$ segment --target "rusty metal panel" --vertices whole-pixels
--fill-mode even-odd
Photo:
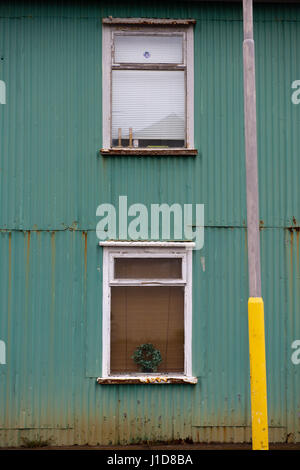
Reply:
[[[300,42],[299,16],[295,16],[294,20],[284,21],[285,8],[281,8],[275,16],[283,19],[279,21],[266,20],[265,24],[257,19],[254,26],[256,54],[258,129],[259,188],[261,205],[260,210],[260,217],[265,225],[272,227],[285,227],[299,223],[300,216],[299,209],[299,186],[297,182],[297,174],[299,174],[299,151],[300,145],[299,122],[300,106],[292,103],[292,95],[294,91],[292,84],[295,80],[299,80]]]
[[[241,6],[188,2],[123,3],[111,1],[99,4],[86,2],[75,6],[70,3],[12,3],[0,5],[0,78],[7,84],[7,103],[0,108],[0,337],[6,344],[6,364],[0,364],[0,445],[19,445],[23,437],[52,439],[52,443],[63,445],[125,443],[155,440],[192,439],[196,441],[245,442],[251,439],[250,414],[247,319],[248,281],[243,119],[242,46]],[[97,205],[105,201],[118,206],[119,195],[128,195],[128,205],[138,202],[150,207],[152,203],[205,203],[205,247],[193,254],[193,372],[198,378],[198,385],[98,385],[95,380],[101,373],[102,252],[95,234]],[[270,440],[299,442],[299,366],[291,362],[292,342],[300,338],[299,311],[299,191],[298,187],[300,135],[297,128],[300,108],[291,103],[291,82],[299,78],[300,6],[256,6],[255,17],[261,231],[262,287],[266,318]],[[108,16],[122,17],[195,18],[195,140],[199,153],[197,157],[103,157],[97,152],[101,147],[101,20]]]
[[[286,399],[287,414],[286,418],[287,422],[287,431],[288,439],[292,442],[299,441],[300,435],[300,396],[299,392],[300,382],[300,317],[299,313],[300,309],[300,271],[299,252],[300,248],[299,243],[299,228],[285,230],[285,255],[287,282],[286,289],[286,313],[287,321],[286,325],[287,345],[287,365],[286,378],[287,382]]]
[[[7,343],[7,364],[1,367],[1,397],[4,401],[1,419],[1,439],[4,444],[20,443],[21,436],[44,436],[59,444],[78,443],[122,443],[143,441],[183,439],[232,441],[236,442],[249,441],[250,421],[247,316],[247,249],[245,229],[208,228],[205,249],[194,253],[193,332],[193,372],[198,378],[198,385],[143,385],[103,386],[96,384],[96,378],[101,372],[101,283],[99,279],[100,253],[94,232],[69,231],[59,232],[1,232],[1,302],[1,325],[1,338]],[[269,394],[269,420],[274,440],[284,440],[288,431],[298,440],[297,402],[298,368],[289,361],[292,352],[290,345],[297,330],[297,321],[292,314],[297,308],[297,256],[297,242],[291,246],[290,231],[285,237],[284,230],[263,229],[262,234],[263,293],[266,309],[268,390]],[[287,280],[292,291],[290,311],[286,311],[285,288]],[[292,398],[286,409],[287,393]],[[293,273],[287,267],[293,262]]]
[[[206,225],[243,226],[246,222],[244,188],[245,182],[243,124],[242,41],[242,19],[240,6],[212,6],[194,3],[192,7],[183,3],[181,7],[131,5],[124,9],[115,1],[108,6],[57,7],[49,5],[42,7],[33,6],[2,5],[0,36],[1,78],[7,85],[7,104],[1,108],[1,128],[4,136],[1,140],[1,228],[62,230],[71,227],[93,230],[95,226],[95,209],[100,202],[110,202],[117,187],[135,201],[143,202],[146,198],[143,183],[147,181],[149,200],[200,201],[206,205]],[[199,155],[194,158],[157,158],[143,159],[132,157],[110,159],[99,154],[101,146],[101,17],[130,14],[139,17],[192,17],[196,19],[195,33],[195,142]],[[299,56],[299,6],[285,8],[278,6],[258,6],[254,11],[256,50],[260,200],[260,214],[265,226],[286,226],[299,219],[297,174],[299,139],[297,128],[299,108],[291,103],[291,83],[297,79]],[[149,164],[153,169],[152,186],[148,185]],[[18,192],[10,182],[15,181]]]

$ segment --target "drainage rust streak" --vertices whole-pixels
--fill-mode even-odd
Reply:
[[[87,266],[87,232],[83,232],[83,234],[82,234],[84,238],[84,264],[85,278],[86,280]]]
[[[294,237],[293,230],[290,230],[291,237],[290,254],[290,267],[291,273],[290,271],[291,277],[291,281],[292,283],[293,275],[293,247]]]
[[[28,301],[28,293],[29,281],[30,261],[30,243],[31,233],[29,229],[27,232],[27,240],[26,259],[26,264],[25,283],[25,313],[27,319]]]
[[[55,272],[56,256],[55,237],[55,231],[52,231],[51,234],[51,312],[52,316],[54,314],[55,294]]]

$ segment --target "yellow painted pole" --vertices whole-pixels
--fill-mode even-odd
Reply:
[[[246,177],[247,209],[248,268],[249,276],[249,295],[248,308],[249,330],[251,401],[252,427],[252,450],[268,450],[267,395],[266,380],[264,309],[263,300],[261,296],[260,238],[259,229],[259,204],[258,181],[257,146],[256,111],[255,57],[253,29],[253,0],[243,0],[243,27],[244,31],[243,52],[244,84],[244,103],[245,137]]]
[[[249,344],[250,368],[251,398],[252,432],[252,450],[268,450],[268,428],[267,405],[266,363],[265,356],[265,339],[264,316],[264,305],[262,297],[250,297],[248,301]]]

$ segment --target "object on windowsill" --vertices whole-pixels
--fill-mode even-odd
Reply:
[[[136,348],[132,358],[136,364],[140,366],[142,372],[146,372],[151,373],[157,370],[158,365],[162,362],[162,358],[159,350],[154,347],[152,343],[145,343]]]
[[[132,128],[129,128],[129,148],[133,147],[132,146]]]
[[[120,128],[118,128],[118,147],[122,147],[122,129]]]

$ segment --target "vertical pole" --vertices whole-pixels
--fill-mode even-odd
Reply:
[[[253,34],[253,0],[243,0],[243,13],[244,35],[243,50],[244,72],[244,109],[245,131],[246,179],[247,203],[247,229],[249,284],[248,319],[249,325],[249,346],[252,424],[252,450],[268,450],[267,397],[265,350],[264,306],[261,294],[260,240],[259,229],[259,209],[258,186],[257,151],[256,106],[255,65],[255,58]]]

